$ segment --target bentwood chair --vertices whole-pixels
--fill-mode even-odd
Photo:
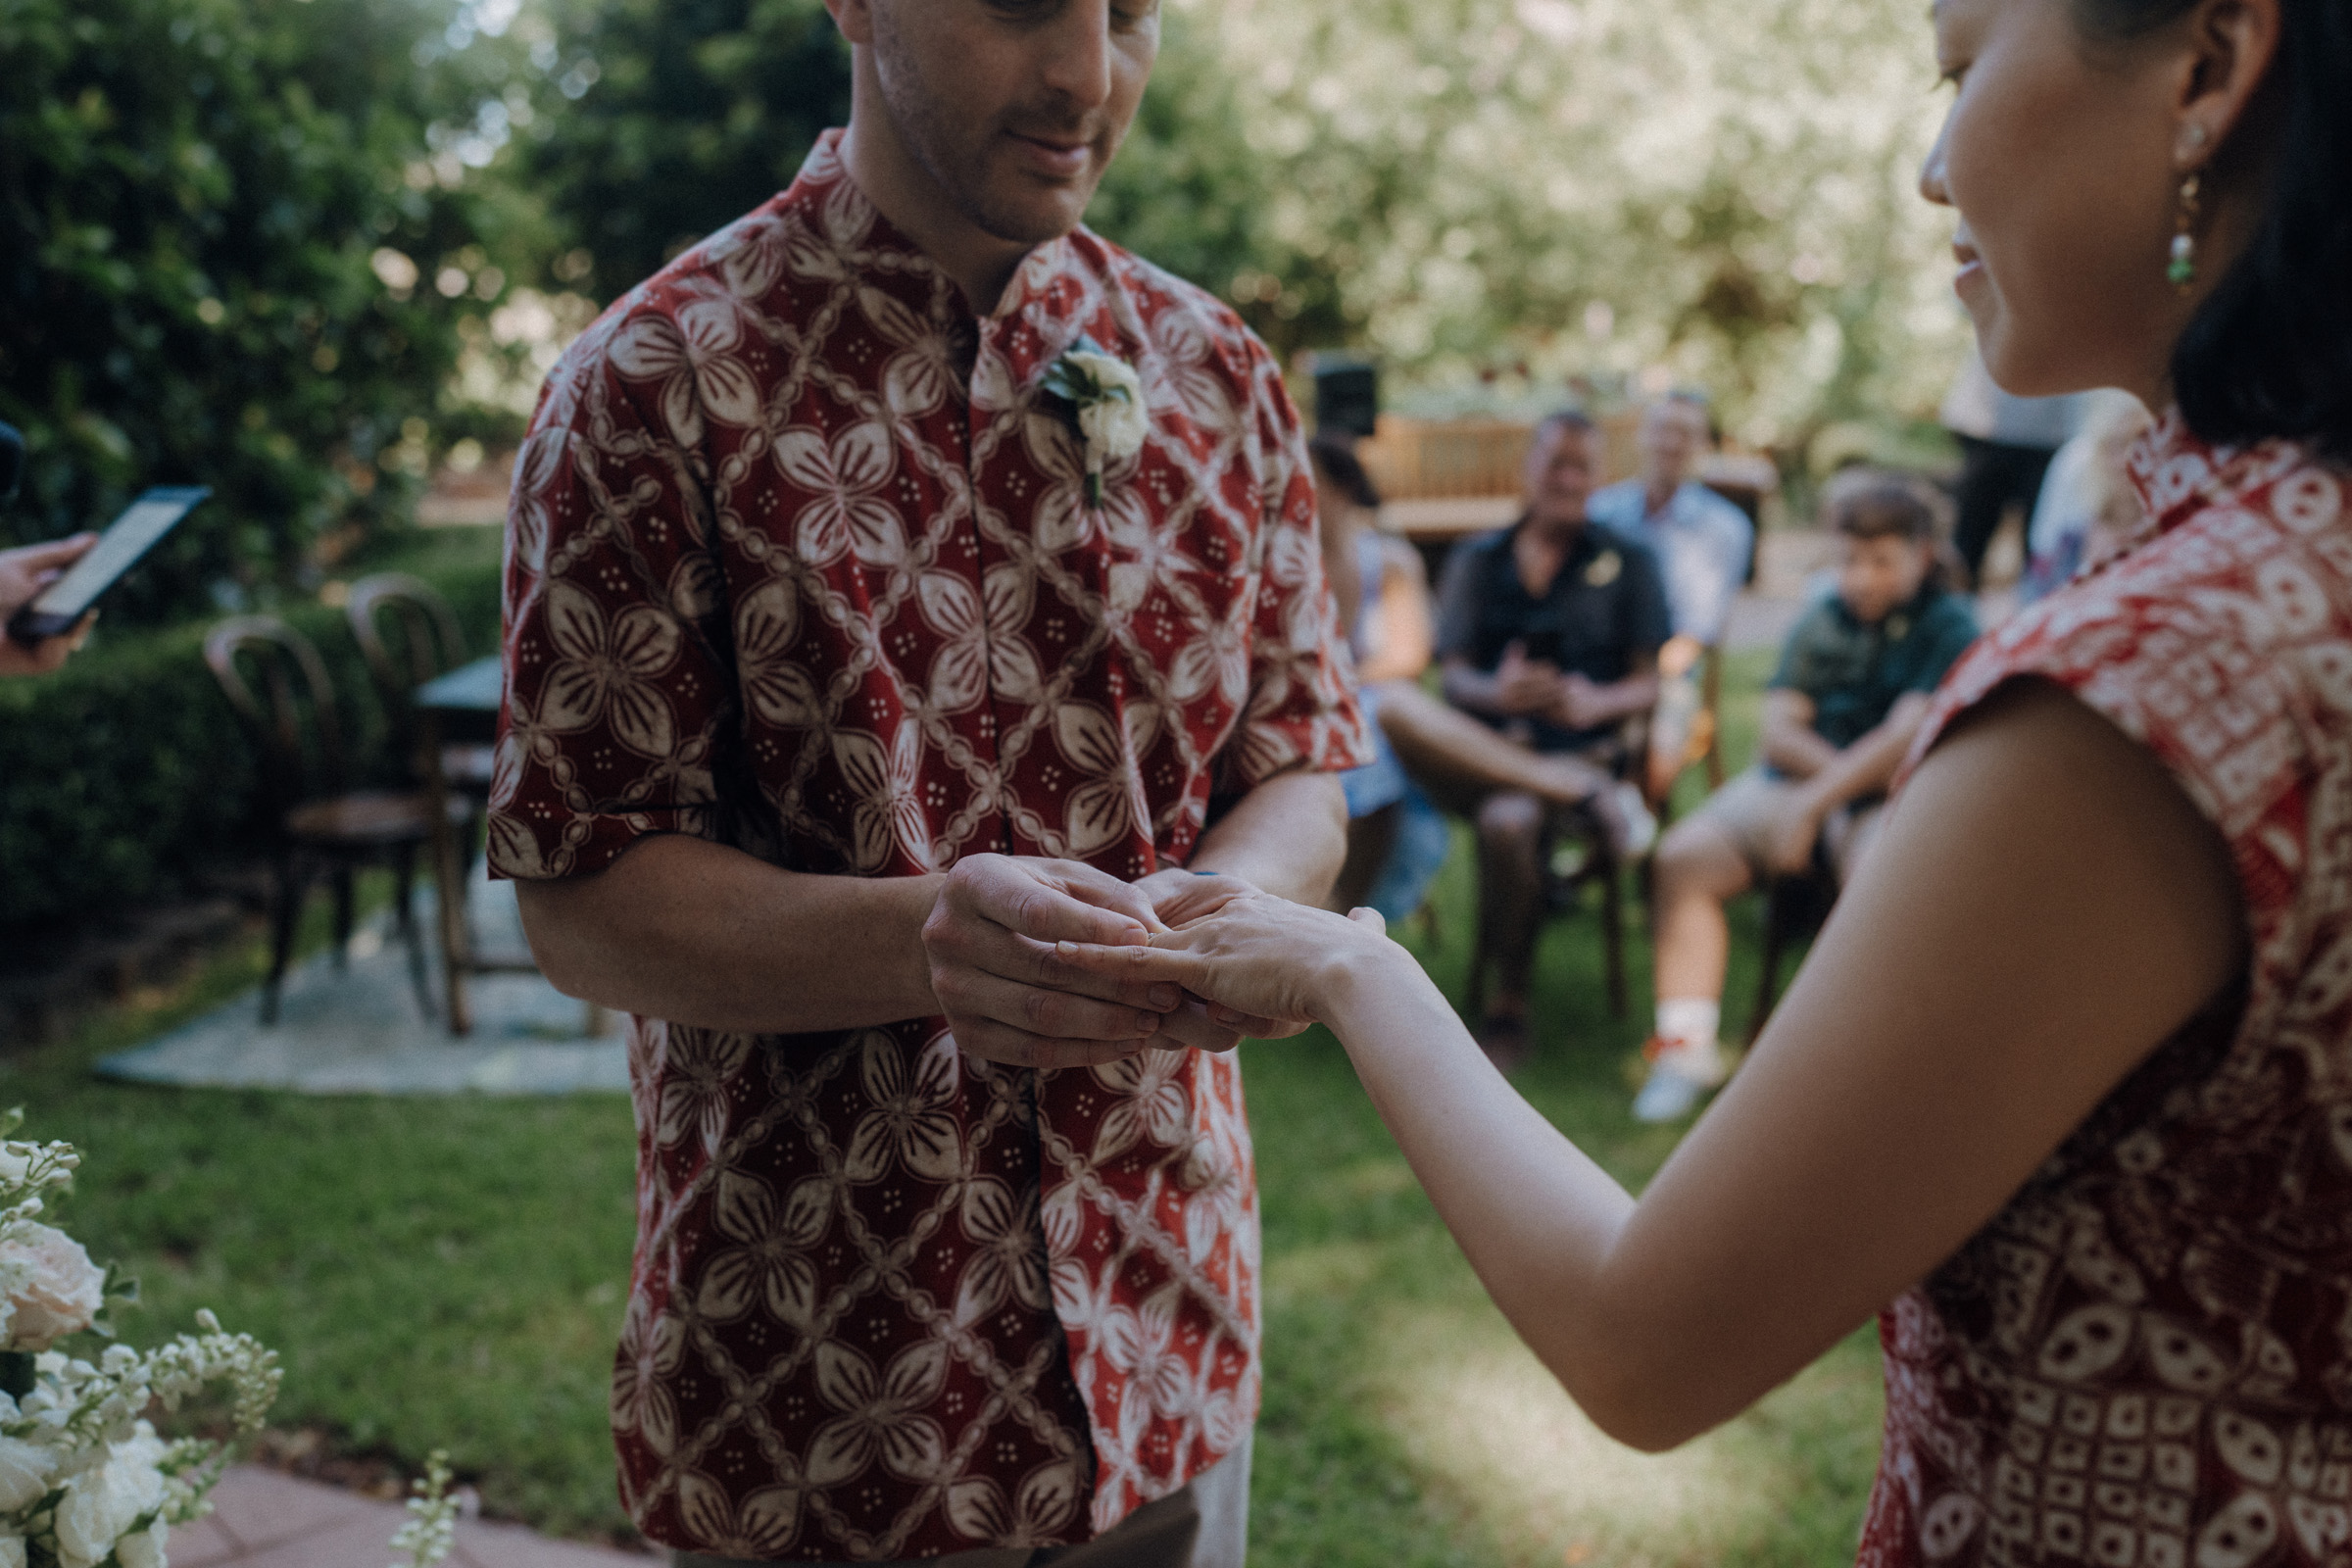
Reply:
[[[395,880],[395,918],[420,1006],[428,1018],[434,1012],[411,895],[417,857],[431,835],[428,800],[421,792],[353,791],[333,685],[314,644],[274,616],[247,614],[217,624],[204,643],[205,660],[260,755],[272,855],[271,960],[262,1002],[262,1022],[274,1025],[299,915],[311,884],[324,875],[335,895],[335,963],[342,966],[353,926],[356,871],[366,865],[389,865]]]
[[[1629,874],[1638,870],[1638,862],[1620,855],[1597,817],[1588,808],[1566,811],[1544,868],[1539,919],[1545,923],[1580,909],[1588,888],[1597,890],[1597,916],[1603,947],[1606,986],[1612,1016],[1626,1017],[1629,1004],[1625,959],[1624,897]],[[1639,714],[1625,720],[1612,754],[1612,777],[1620,782],[1641,778],[1648,751],[1648,714]],[[1470,972],[1466,1011],[1471,1018],[1482,1016],[1494,956],[1489,946],[1490,934],[1481,920]]]
[[[362,578],[350,586],[346,614],[412,781],[421,786],[429,775],[429,760],[423,754],[429,727],[420,721],[415,695],[417,688],[467,662],[463,633],[449,603],[424,581],[405,573],[385,572]],[[442,773],[452,790],[486,801],[493,763],[492,747],[445,745],[441,749]]]

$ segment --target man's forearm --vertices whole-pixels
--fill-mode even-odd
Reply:
[[[1614,722],[1655,709],[1660,693],[1660,679],[1653,671],[1633,676],[1598,688],[1594,695],[1601,713],[1594,723]]]
[[[1347,854],[1346,800],[1336,774],[1295,770],[1271,777],[1249,792],[1201,839],[1187,868],[1232,875],[1293,902],[1318,905],[1327,898]]]
[[[1824,814],[1851,802],[1884,792],[1892,782],[1910,749],[1929,707],[1924,699],[1906,698],[1881,724],[1841,751],[1808,782],[1817,809]]]
[[[937,900],[942,877],[862,878],[788,872],[732,848],[673,834],[647,839],[594,876],[515,884],[525,930],[541,968],[560,991],[616,1008],[701,1027],[754,1033],[787,1034],[879,1025],[937,1012],[921,930]]]

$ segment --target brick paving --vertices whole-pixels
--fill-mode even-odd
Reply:
[[[250,1465],[231,1469],[211,1496],[216,1508],[211,1517],[172,1531],[167,1549],[172,1568],[390,1568],[390,1540],[407,1517],[403,1506]],[[519,1526],[470,1521],[460,1524],[448,1568],[647,1568],[661,1559],[615,1549],[545,1539]]]

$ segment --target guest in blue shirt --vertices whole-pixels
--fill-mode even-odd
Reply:
[[[1589,514],[1592,519],[1647,542],[1660,560],[1675,641],[1689,640],[1694,650],[1720,646],[1734,598],[1746,579],[1755,543],[1754,525],[1739,507],[1692,477],[1698,460],[1713,444],[1708,403],[1702,392],[1685,389],[1668,392],[1645,410],[1640,431],[1641,476],[1600,489],[1590,498]]]

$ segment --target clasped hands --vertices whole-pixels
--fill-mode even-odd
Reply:
[[[1529,659],[1524,643],[1514,641],[1506,647],[1494,675],[1495,702],[1510,716],[1541,718],[1568,730],[1592,729],[1615,716],[1606,705],[1603,687],[1578,672],[1565,672],[1547,661]]]
[[[1129,884],[1074,860],[983,855],[963,858],[948,875],[922,932],[933,992],[961,1049],[976,1058],[1028,1067],[1087,1066],[1121,1058],[1146,1049],[1228,1051],[1244,1037],[1278,1038],[1303,1030],[1308,1020],[1272,1017],[1211,1004],[1180,985],[1073,961],[1068,952],[1146,947],[1152,939],[1205,919],[1240,898],[1268,898],[1242,878],[1167,869]]]

